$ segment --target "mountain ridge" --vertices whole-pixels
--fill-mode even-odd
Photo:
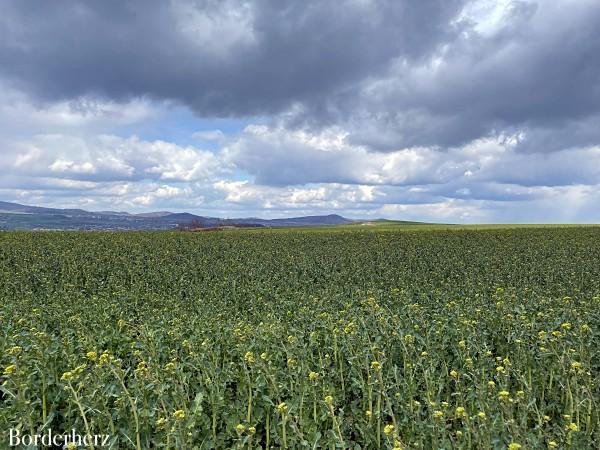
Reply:
[[[177,212],[159,211],[137,214],[121,211],[89,211],[81,209],[65,209],[26,205],[12,202],[0,201],[0,229],[9,230],[33,230],[37,229],[60,230],[163,230],[189,228],[211,228],[224,226],[239,227],[281,227],[304,226],[338,225],[355,223],[356,221],[337,214],[315,215],[273,219],[251,218],[237,218],[231,219],[225,218],[201,216],[186,212]]]

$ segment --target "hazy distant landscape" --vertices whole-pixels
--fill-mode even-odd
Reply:
[[[354,221],[335,214],[319,216],[308,216],[277,219],[243,218],[232,219],[200,216],[188,213],[155,212],[151,213],[134,214],[107,211],[99,212],[91,212],[79,209],[57,209],[23,205],[0,201],[0,230],[150,230],[169,230],[193,227],[199,228],[228,227],[284,227],[307,226],[339,225],[356,223]]]

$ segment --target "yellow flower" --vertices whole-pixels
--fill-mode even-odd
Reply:
[[[512,443],[508,445],[508,450],[519,450],[523,447],[520,444],[516,443]]]
[[[481,411],[479,412],[477,413],[479,414],[477,414],[479,418],[483,420],[486,419],[486,415],[485,412]]]
[[[561,324],[561,328],[565,329],[566,330],[570,330],[571,328],[571,323],[568,322],[564,322],[566,323]]]
[[[404,341],[409,344],[414,342],[414,337],[412,335],[408,334],[404,336]]]
[[[365,415],[367,419],[371,419],[372,415],[372,411],[368,410],[366,412],[365,410]]]
[[[184,410],[176,410],[173,414],[174,417],[178,420],[182,420],[185,418],[186,414]]]
[[[125,325],[125,321],[123,319],[119,319],[117,323],[118,327],[121,328]]]
[[[507,401],[510,397],[510,393],[507,391],[500,391],[498,395],[499,400],[503,401]]]
[[[551,420],[550,416],[546,415],[544,415],[543,418],[544,422],[549,422]]]
[[[332,405],[334,400],[332,396],[330,395],[329,395],[324,398],[325,403],[330,406]]]
[[[8,365],[4,370],[3,374],[6,376],[13,374],[16,370],[16,365]]]
[[[505,372],[505,368],[502,366],[497,366],[496,368],[496,372],[499,373],[503,373]]]
[[[577,372],[581,371],[582,367],[582,365],[581,363],[577,361],[573,361],[571,364],[571,369],[576,372]]]
[[[317,372],[311,371],[308,376],[309,380],[313,381],[317,380],[319,374]]]
[[[262,352],[260,356],[262,360],[267,360],[268,356],[269,355],[265,352]]]
[[[66,372],[62,374],[61,379],[63,381],[68,381],[73,380],[75,376],[74,376],[73,372],[69,371]]]
[[[390,424],[389,424],[384,427],[384,434],[388,436],[392,435],[394,433],[395,429],[394,425]]]
[[[376,371],[381,370],[381,364],[377,361],[373,361],[371,364],[371,369],[376,370]]]
[[[12,346],[8,351],[9,354],[12,355],[17,355],[21,353],[22,351],[22,347],[18,346]]]
[[[460,340],[458,344],[460,348],[465,348],[466,346],[466,342],[464,340]]]
[[[572,422],[572,423],[569,424],[567,428],[569,431],[576,432],[580,429],[579,428],[577,424]]]
[[[516,394],[518,398],[524,398],[525,394],[524,391],[520,390],[519,392],[518,390]]]
[[[458,377],[458,373],[454,370],[453,369],[450,373],[450,375],[452,378],[456,378]]]
[[[354,334],[356,331],[356,325],[353,323],[355,322],[350,322],[345,326],[344,331],[345,334]]]
[[[175,363],[171,362],[170,362],[165,365],[165,370],[170,372],[174,371],[176,366]]]
[[[488,380],[488,387],[492,389],[495,388],[496,385],[494,381],[490,380],[489,382]]]
[[[281,403],[277,405],[277,410],[282,414],[286,413],[288,409],[288,407],[285,402],[281,402]]]
[[[97,357],[97,353],[95,351],[91,351],[86,353],[86,358],[90,360],[91,361],[96,361]]]
[[[466,415],[466,411],[464,407],[459,407],[461,406],[457,407],[455,411],[457,416],[460,417],[465,417]]]
[[[249,363],[253,363],[255,362],[255,358],[253,352],[247,351],[244,356],[245,361]]]
[[[250,426],[248,429],[248,433],[251,435],[254,435],[256,432],[256,428],[254,426]]]
[[[160,418],[155,421],[157,427],[161,427],[165,425],[168,421],[166,418]]]
[[[422,353],[421,351],[421,356],[424,357],[428,356],[428,352],[424,351]]]
[[[557,443],[554,441],[549,441],[548,444],[548,448],[550,449],[554,449],[558,448],[558,443]]]
[[[241,424],[238,424],[236,427],[236,431],[240,434],[242,434],[246,429],[245,425]]]
[[[436,419],[441,419],[443,416],[443,412],[441,410],[437,410],[433,412],[433,417]]]

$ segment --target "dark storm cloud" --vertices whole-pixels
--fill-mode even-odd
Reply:
[[[284,1],[280,0],[249,2],[235,1],[87,1],[4,1],[0,50],[0,74],[21,88],[45,100],[66,99],[88,94],[94,94],[118,100],[142,95],[184,103],[203,116],[272,114],[296,104],[316,105],[370,76],[376,77],[386,69],[391,59],[399,55],[416,61],[424,57],[457,31],[447,25],[460,9],[462,1],[395,2],[350,0],[337,2],[325,1]]]
[[[523,151],[550,151],[598,143],[596,119],[600,114],[600,3],[596,0],[564,1],[511,1],[493,21],[465,13],[472,5],[496,6],[502,2],[459,0],[387,1],[383,0],[305,1],[180,0],[176,1],[68,1],[3,0],[0,22],[0,79],[42,102],[72,99],[88,95],[120,101],[142,96],[184,104],[201,116],[267,116],[287,128],[317,129],[335,125],[348,130],[348,143],[363,145],[370,150],[389,151],[412,146],[453,147],[487,135],[524,131],[528,138],[519,145]]]
[[[350,122],[363,124],[350,137],[352,142],[392,149],[398,146],[427,145],[459,145],[487,134],[519,129],[527,132],[528,140],[521,147],[531,151],[549,151],[598,142],[598,133],[589,125],[590,119],[600,111],[600,1],[563,2],[557,1],[517,7],[505,15],[504,28],[491,36],[482,35],[473,29],[464,33],[437,56],[436,65],[431,67],[399,66],[388,77],[365,92],[359,101],[365,108],[359,117],[351,116]],[[349,103],[343,109],[351,110]]]

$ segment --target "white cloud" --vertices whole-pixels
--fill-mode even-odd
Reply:
[[[155,155],[153,159],[154,165],[144,170],[148,174],[157,174],[161,180],[187,181],[191,181],[210,178],[214,175],[220,172],[222,168],[216,156],[212,153],[208,151],[203,151],[190,147],[182,148],[175,145],[163,142],[151,143],[146,153]]]
[[[514,8],[518,7],[519,3],[512,0],[481,0],[468,2],[455,22],[466,21],[473,23],[473,30],[482,35],[487,37],[492,36],[502,30],[503,28],[511,25],[510,20],[514,17],[511,13]],[[527,1],[528,4],[535,5],[535,3]]]
[[[202,141],[210,141],[221,142],[225,140],[226,136],[222,131],[218,129],[212,130],[206,130],[194,132],[192,135],[193,138]]]
[[[502,134],[474,140],[462,146],[443,149],[432,147],[414,147],[385,152],[369,151],[363,146],[353,144],[345,139],[347,134],[337,129],[328,129],[318,135],[310,136],[305,132],[291,132],[281,127],[261,127],[248,128],[225,148],[223,158],[229,163],[244,170],[256,178],[258,183],[268,185],[300,185],[310,183],[339,183],[363,185],[396,186],[448,185],[449,189],[456,189],[456,182],[468,185],[492,182],[528,186],[592,184],[600,178],[600,147],[596,146],[562,150],[550,153],[520,152],[520,145],[526,138],[525,133]]]
[[[150,190],[143,194],[132,199],[132,203],[140,205],[147,206],[151,205],[156,202],[157,199],[163,199],[176,198],[184,196],[187,196],[191,194],[191,188],[182,188],[174,186],[163,185],[153,190]]]
[[[281,125],[251,125],[236,135],[227,135],[219,130],[197,132],[193,138],[217,143],[221,150],[210,151],[190,145],[180,145],[164,140],[145,140],[136,136],[122,137],[112,134],[94,133],[92,129],[75,127],[78,131],[26,135],[7,140],[0,156],[0,195],[4,199],[51,206],[142,211],[159,209],[184,210],[211,215],[238,216],[248,215],[269,217],[336,212],[353,217],[459,222],[537,222],[550,220],[560,222],[599,221],[600,199],[598,184],[600,177],[600,146],[570,148],[546,153],[520,150],[529,137],[521,130],[476,139],[460,146],[446,148],[430,147],[399,148],[392,151],[376,151],[353,141],[347,130],[338,126],[325,127],[319,132],[288,129]]]
[[[219,199],[219,192],[223,200],[250,208],[265,208],[279,210],[304,210],[308,209],[319,210],[328,210],[344,208],[351,209],[357,204],[367,203],[375,199],[378,193],[373,186],[347,185],[337,183],[310,187],[279,187],[258,185],[245,181],[236,181],[220,180],[213,185]]]
[[[47,129],[81,130],[86,128],[97,129],[103,127],[117,126],[131,124],[159,117],[161,110],[147,99],[139,98],[120,103],[113,101],[88,96],[75,99],[48,103],[35,103],[24,94],[2,84],[0,79],[0,129],[5,133],[13,133],[20,130]]]
[[[323,183],[387,184],[413,184],[444,181],[462,168],[454,164],[446,165],[444,154],[434,149],[422,148],[409,148],[390,153],[372,152],[363,147],[346,142],[347,133],[338,129],[326,129],[321,134],[311,135],[304,131],[289,131],[281,127],[271,128],[261,127],[247,127],[239,138],[226,147],[224,154],[225,160],[254,175],[260,183],[277,185],[288,184]]]
[[[470,223],[483,221],[484,223],[488,218],[485,210],[476,204],[454,199],[448,199],[440,202],[417,204],[387,204],[381,207],[378,211],[382,216],[400,218],[404,220],[421,221],[456,223]]]
[[[92,180],[96,181],[137,180],[194,181],[212,178],[223,172],[224,168],[212,152],[189,146],[185,147],[162,141],[145,141],[134,136],[125,139],[114,135],[101,135],[82,138],[70,135],[56,134],[52,135],[38,135],[15,143],[3,157],[11,159],[13,169],[24,175],[53,176],[59,174],[66,178]]]
[[[57,159],[48,167],[52,172],[68,173],[75,174],[91,174],[96,173],[96,167],[90,162],[85,162],[78,164],[72,161]],[[22,165],[21,160],[17,159],[16,165],[17,167]]]
[[[223,137],[222,150],[216,153],[191,146],[181,146],[165,141],[146,141],[134,136],[124,138],[113,135],[96,135],[84,137],[62,134],[37,135],[15,143],[0,158],[11,163],[2,165],[0,188],[14,199],[57,206],[87,207],[130,210],[175,209],[209,214],[274,216],[337,212],[354,217],[388,217],[400,219],[452,222],[518,221],[543,221],[545,217],[554,217],[556,221],[590,220],[600,208],[600,198],[596,189],[600,173],[600,146],[577,148],[544,154],[519,151],[520,145],[527,137],[521,132],[478,139],[461,146],[446,149],[416,147],[387,152],[368,151],[365,147],[348,142],[347,132],[334,126],[316,134],[265,125],[250,125],[235,137]]]

